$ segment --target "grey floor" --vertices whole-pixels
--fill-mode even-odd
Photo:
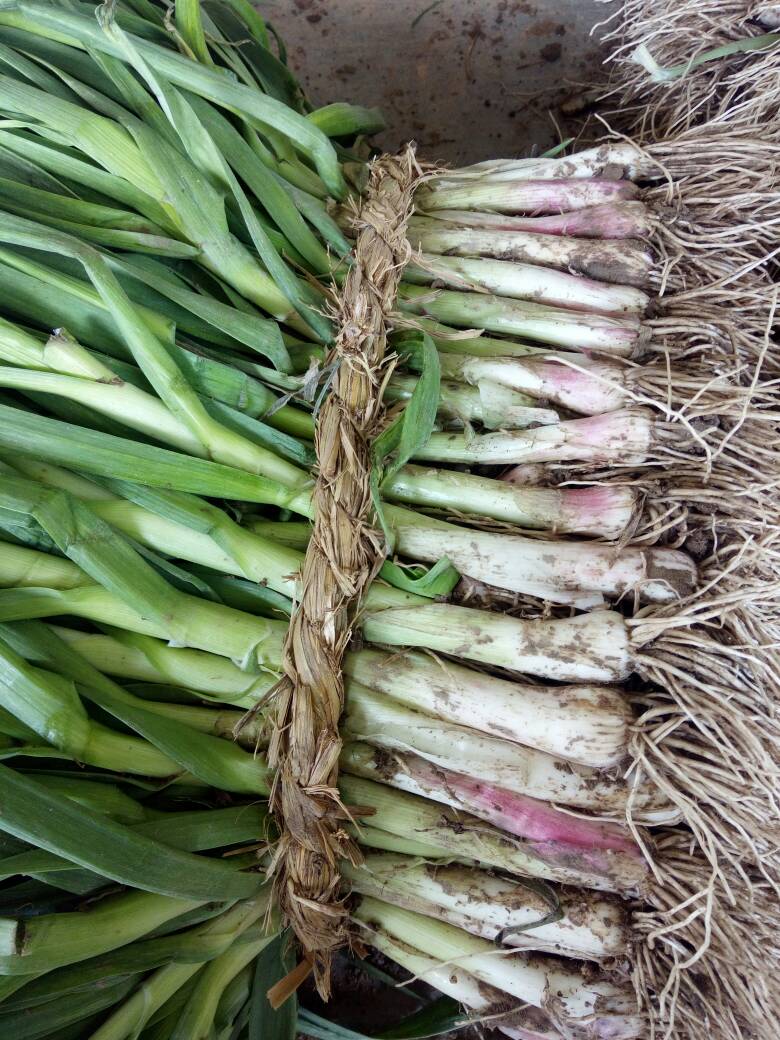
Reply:
[[[567,125],[556,109],[564,98],[581,93],[582,87],[599,79],[600,51],[589,31],[605,16],[604,6],[591,0],[376,0],[263,0],[257,6],[286,39],[290,61],[315,104],[344,99],[381,107],[391,127],[378,139],[384,147],[393,148],[410,138],[417,141],[424,156],[460,163],[546,150],[567,134]]]

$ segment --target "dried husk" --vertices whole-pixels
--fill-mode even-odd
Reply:
[[[342,742],[338,733],[344,693],[341,660],[349,642],[359,599],[384,560],[383,538],[374,525],[370,485],[371,441],[382,426],[382,390],[392,368],[385,354],[387,331],[386,316],[394,300],[401,271],[410,253],[404,230],[411,211],[412,190],[421,174],[412,147],[396,159],[385,155],[372,165],[368,188],[352,215],[356,238],[353,260],[338,299],[335,316],[339,331],[326,365],[335,369],[329,391],[318,412],[315,441],[318,463],[313,499],[315,518],[300,580],[301,593],[284,644],[284,676],[276,691],[276,722],[268,757],[277,772],[270,802],[282,830],[272,868],[280,904],[314,970],[319,991],[326,998],[330,988],[331,952],[348,942],[346,907],[340,891],[339,860],[343,857],[359,863],[359,849],[343,827],[349,815],[340,802],[336,783]]]

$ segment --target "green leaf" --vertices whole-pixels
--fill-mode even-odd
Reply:
[[[206,400],[204,404],[208,412],[225,427],[239,433],[247,439],[272,451],[279,456],[308,471],[316,464],[316,455],[312,446],[245,413],[220,402]]]
[[[4,747],[0,752],[0,759],[4,761],[19,757],[30,758],[55,758],[70,761],[75,761],[74,757],[65,752],[55,747],[40,747],[29,745],[20,745],[15,747]]]
[[[302,1007],[299,1013],[298,1020],[298,1027],[301,1032],[318,1040],[372,1040],[372,1038],[364,1034],[338,1025]]]
[[[447,996],[441,996],[426,1006],[411,1014],[395,1025],[377,1034],[377,1040],[417,1040],[421,1038],[438,1036],[472,1024],[464,1016],[458,1002]]]
[[[291,971],[295,964],[289,933],[285,932],[278,936],[260,953],[255,962],[255,970],[252,990],[248,1040],[296,1040],[298,1015],[297,997],[294,993],[277,1011],[272,1008],[267,997],[268,991]]]
[[[69,100],[74,100],[71,92],[65,89],[56,77],[51,75],[34,62],[30,60],[22,54],[3,44],[0,44],[0,64],[8,67],[14,70],[37,87],[52,94],[57,97]]]
[[[112,256],[108,261],[116,270],[140,282],[184,308],[233,339],[268,358],[277,369],[286,370],[290,363],[278,324],[255,313],[239,310],[208,295],[192,291],[162,264],[147,258],[123,258]]]
[[[39,783],[0,765],[0,828],[41,848],[46,849],[103,876],[148,892],[154,892],[182,899],[225,900],[250,897],[260,890],[264,880],[259,876],[240,872],[222,862],[175,850],[104,817],[97,816],[77,804],[52,794]]]
[[[47,487],[32,481],[0,474],[0,506],[34,517],[63,553],[96,581],[143,615],[159,622],[176,610],[178,594],[132,547],[126,538],[93,513],[86,504],[64,491]]]
[[[457,1002],[446,996],[442,996],[423,1008],[409,1015],[396,1025],[373,1036],[354,1031],[327,1020],[306,1009],[301,1009],[298,1019],[299,1031],[318,1040],[408,1040],[422,1040],[422,1038],[439,1036],[468,1026],[472,1024],[461,1012]]]
[[[658,65],[645,44],[640,45],[630,56],[634,62],[644,67],[653,82],[658,83],[669,82],[688,75],[690,71],[707,62],[739,53],[745,53],[769,47],[780,46],[780,33],[768,33],[759,36],[742,38],[691,56],[688,60],[675,66],[665,67]]]
[[[535,920],[520,925],[510,926],[501,930],[494,939],[498,943],[503,943],[512,936],[562,920],[564,916],[564,911],[557,891],[554,886],[542,880],[527,878],[512,878],[515,882],[543,899],[550,909],[548,913]]]
[[[246,0],[228,0],[227,4],[206,2],[205,8],[229,44],[220,50],[229,52],[232,48],[238,50],[244,62],[251,70],[265,92],[283,102],[292,109],[299,112],[303,109],[303,100],[300,85],[284,62],[275,56],[271,50],[266,26],[256,9]],[[234,10],[229,12],[228,6]]]
[[[229,0],[225,3],[220,2],[215,4],[210,3],[209,0],[204,0],[204,7],[213,14],[224,12],[226,7],[232,8],[237,25],[237,38],[229,37],[238,45],[244,45],[248,43],[247,34],[261,47],[270,52],[270,40],[266,23],[257,10],[246,0]],[[278,98],[289,104],[285,97]]]
[[[181,1014],[191,999],[198,985],[201,975],[200,971],[192,976],[174,993],[172,997],[149,1018],[147,1027],[141,1035],[141,1040],[147,1040],[150,1036],[154,1040],[170,1040],[173,1036]]]
[[[370,477],[370,488],[374,507],[388,545],[392,546],[392,535],[384,514],[381,496],[381,486],[384,481],[393,477],[428,440],[435,425],[440,393],[441,372],[438,355],[432,339],[426,332],[413,332],[404,337],[400,350],[404,352],[414,351],[419,362],[420,374],[417,384],[402,413],[376,438],[372,447],[372,467]]]
[[[33,220],[100,246],[145,253],[174,258],[189,258],[197,256],[198,252],[195,248],[170,237],[109,228],[103,228],[74,222],[52,216],[30,207],[14,203],[6,198],[4,201],[7,211]]]
[[[213,64],[206,40],[201,15],[201,5],[199,0],[176,0],[174,9],[176,28],[187,45],[198,60],[209,66]]]
[[[237,174],[246,184],[289,241],[312,266],[316,273],[326,273],[330,268],[330,262],[327,252],[305,223],[295,204],[296,194],[282,182],[262,163],[258,162],[257,157],[245,140],[226,118],[214,106],[193,95],[190,103],[219,148]]]
[[[206,581],[218,596],[222,603],[248,613],[276,618],[291,617],[293,604],[290,598],[267,587],[245,579],[227,575],[196,564],[190,564],[188,568],[192,573]]]
[[[0,146],[27,159],[60,178],[66,178],[71,182],[91,192],[97,192],[104,198],[124,203],[170,230],[172,226],[162,206],[150,195],[135,186],[132,182],[85,161],[75,154],[42,142],[38,135],[30,136],[21,128],[13,131],[0,129]]]
[[[235,808],[166,813],[160,818],[129,825],[133,831],[173,848],[189,852],[195,852],[220,848],[241,842],[260,841],[268,831],[267,811],[259,806],[241,806]],[[19,875],[35,876],[55,872],[81,873],[79,869],[67,860],[43,849],[31,849],[0,859],[0,881]],[[103,877],[92,874],[94,888],[94,879],[103,884]]]
[[[0,626],[0,630],[26,657],[41,661],[61,674],[44,673],[66,685],[62,693],[69,693],[64,675],[77,683],[81,696],[97,704],[147,740],[170,759],[202,781],[219,789],[246,794],[262,794],[268,791],[268,772],[263,760],[228,740],[181,726],[179,722],[148,710],[143,703],[96,669],[72,647],[59,638],[53,630],[44,624],[29,621]],[[74,720],[67,716],[68,733],[74,728]],[[77,708],[83,712],[80,700]]]
[[[88,809],[90,812],[108,816],[117,822],[130,825],[146,821],[149,816],[148,810],[139,802],[119,788],[113,781],[124,782],[124,778],[107,777],[101,773],[87,773],[84,769],[71,770],[67,772],[37,770],[33,775],[37,782],[48,791],[59,797],[64,797]]]
[[[176,588],[183,592],[216,602],[224,602],[211,584],[202,578],[194,574],[191,569],[174,563],[170,560],[136,541],[128,535],[124,535],[132,547],[168,582]]]
[[[331,335],[329,323],[310,307],[305,297],[309,295],[306,283],[300,282],[280,256],[255,214],[239,182],[205,126],[183,93],[170,84],[156,68],[154,73],[128,35],[122,32],[114,22],[112,7],[98,8],[101,24],[107,34],[122,49],[122,55],[147,82],[176,132],[191,162],[150,129],[142,125],[132,127],[131,132],[143,151],[155,154],[157,166],[186,235],[196,240],[213,265],[221,261],[224,274],[231,281],[231,272],[242,281],[249,256],[243,259],[237,243],[231,243],[225,219],[222,191],[227,190],[236,202],[253,243],[268,273],[283,296],[320,337],[327,341]],[[257,286],[266,275],[259,268],[256,273]],[[273,312],[279,306],[269,299],[267,307]]]
[[[122,337],[137,363],[161,399],[206,448],[212,448],[214,439],[220,441],[220,429],[204,408],[196,393],[184,377],[174,358],[146,324],[128,297],[103,257],[95,248],[63,233],[6,213],[0,223],[0,240],[18,246],[62,254],[79,262],[114,319]],[[167,146],[160,143],[156,157],[159,164]]]
[[[405,569],[388,560],[383,564],[379,576],[395,587],[430,599],[445,597],[453,590],[460,580],[460,573],[455,569],[447,558],[443,557],[431,567],[427,568],[417,565]]]
[[[104,1015],[101,1013],[90,1018],[72,1024],[61,1029],[57,1029],[47,1035],[47,1040],[82,1040],[86,1036],[91,1036],[95,1029],[100,1025]]]
[[[57,969],[27,984],[0,1004],[5,1009],[22,1010],[40,1005],[67,995],[81,993],[99,984],[109,982],[135,973],[151,971],[173,960],[188,962],[206,960],[218,954],[224,947],[224,943],[201,935],[197,927],[163,937],[140,940],[105,954]],[[173,922],[178,929],[184,919],[183,915]]]
[[[4,640],[0,638],[0,704],[40,738],[38,742],[52,744],[75,756],[82,755],[89,741],[92,725],[72,682],[60,675],[33,667],[11,649]]]
[[[380,109],[364,107],[338,101],[313,111],[307,115],[308,120],[330,137],[351,137],[360,134],[369,135],[380,132],[386,128],[387,124]]]
[[[552,158],[557,156],[563,152],[575,139],[572,136],[563,140],[558,144],[552,147],[542,154],[541,158]]]
[[[103,350],[117,351],[128,360],[132,355],[114,321],[109,308],[91,284],[73,273],[73,267],[64,256],[48,256],[46,265],[34,260],[30,252],[1,248],[0,253],[2,276],[0,288],[4,305],[12,314],[19,315],[47,332],[62,325],[62,314],[67,314],[69,331],[74,336]],[[174,343],[176,327],[170,318],[136,302],[136,311],[151,331],[170,348]]]
[[[137,984],[137,976],[129,976],[93,987],[85,992],[65,996],[51,1002],[19,1011],[2,1012],[0,1005],[0,1034],[16,1040],[42,1040],[54,1030],[79,1022],[123,1000]]]
[[[231,80],[220,71],[205,67],[164,47],[136,36],[131,40],[142,58],[155,68],[158,73],[175,85],[188,89],[226,108],[232,109],[261,129],[271,128],[309,157],[323,180],[335,198],[343,198],[346,189],[337,155],[327,137],[306,119],[281,102],[262,94],[257,90]],[[13,13],[15,26],[43,35],[49,35],[53,29],[64,42],[85,45],[121,58],[126,58],[115,41],[106,37],[93,18],[37,3],[26,3]]]
[[[249,964],[237,974],[226,987],[221,997],[214,1016],[214,1025],[215,1033],[219,1036],[222,1031],[232,1028],[242,1011],[246,1010],[246,1020],[249,1020],[249,1001],[254,973],[254,968],[253,964]]]
[[[270,775],[263,757],[254,755],[228,740],[182,726],[179,722],[161,716],[129,702],[129,694],[121,697],[109,692],[107,686],[100,689],[80,687],[83,696],[99,705],[120,720],[202,781],[218,789],[241,794],[267,794],[270,789]]]
[[[54,420],[0,404],[0,447],[71,468],[109,477],[116,477],[148,486],[182,491],[216,497],[283,506],[295,496],[294,492],[268,479],[228,466]]]
[[[399,346],[399,351],[406,351],[414,343],[420,368],[420,375],[416,386],[401,415],[374,441],[374,458],[379,463],[384,463],[383,479],[391,478],[426,444],[435,426],[440,393],[440,368],[438,354],[432,339],[426,332],[416,332]],[[387,463],[388,456],[392,460]]]

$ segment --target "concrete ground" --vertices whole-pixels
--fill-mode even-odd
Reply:
[[[257,6],[285,38],[291,63],[315,104],[344,100],[382,108],[390,127],[378,141],[391,150],[410,138],[417,141],[424,156],[459,163],[544,151],[567,135],[567,127],[555,110],[560,101],[600,78],[600,51],[589,31],[606,16],[604,6],[591,0],[311,0],[263,0]]]

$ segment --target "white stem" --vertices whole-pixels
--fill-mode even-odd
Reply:
[[[520,949],[541,951],[567,957],[596,961],[626,956],[628,952],[627,912],[620,902],[585,891],[555,890],[563,915],[558,921],[535,927],[529,927],[549,914],[552,906],[536,889],[476,868],[453,864],[427,864],[407,856],[390,853],[370,853],[359,868],[343,863],[342,873],[356,892],[400,905],[406,909],[436,918],[491,941],[503,933],[502,943]]]
[[[625,762],[632,715],[626,699],[617,687],[592,685],[560,686],[514,682],[421,653],[386,654],[376,650],[365,649],[346,654],[344,669],[350,678],[408,707],[449,722],[543,751],[571,762],[598,768],[607,768]],[[608,630],[595,653],[607,652],[612,640],[612,633]],[[578,650],[575,638],[568,653],[575,658]]]
[[[433,433],[426,444],[416,452],[415,459],[425,461],[444,461],[463,464],[515,465],[520,463],[583,462],[598,464],[639,465],[645,462],[653,444],[653,419],[648,411],[637,409],[626,409],[583,419],[571,420],[529,431],[492,432],[470,437],[457,433]]]
[[[627,141],[610,141],[603,144],[562,157],[488,160],[464,167],[443,171],[441,180],[479,178],[504,179],[543,178],[547,179],[566,178],[589,178],[609,174],[636,179],[643,177],[657,168],[637,146]]]
[[[612,545],[586,541],[570,541],[492,532],[460,527],[430,518],[423,525],[416,516],[394,506],[388,514],[397,537],[396,551],[415,559],[434,562],[446,555],[461,573],[494,586],[521,594],[535,595],[553,602],[585,605],[599,601],[602,596],[613,598],[635,593],[645,602],[672,602],[690,593],[696,586],[697,575],[694,561],[685,552],[663,548],[635,548],[628,546],[617,552]]]
[[[656,219],[649,209],[641,202],[618,202],[598,205],[542,216],[525,216],[498,214],[467,209],[441,209],[422,218],[431,221],[440,220],[459,227],[478,228],[500,233],[509,232],[522,232],[552,237],[569,236],[582,239],[594,239],[603,242],[647,239],[654,230]]]
[[[472,385],[479,385],[483,379],[500,384],[534,398],[542,398],[584,415],[597,415],[620,408],[626,404],[626,377],[629,370],[619,363],[595,359],[570,353],[559,353],[548,357],[510,358],[495,358],[475,357],[467,355],[440,354],[441,373],[448,379],[457,379]]]
[[[492,294],[421,287],[403,283],[399,295],[398,306],[402,312],[408,312],[466,329],[480,329],[502,335],[516,336],[567,350],[585,351],[596,350],[618,356],[630,356],[641,348],[647,334],[638,318],[629,316],[619,317],[597,314],[590,314]]]
[[[450,808],[470,819],[483,820],[500,834],[519,840],[519,848],[530,856],[527,872],[534,876],[572,882],[586,887],[615,892],[628,892],[642,888],[648,876],[648,868],[636,843],[626,828],[617,824],[564,813],[547,802],[512,793],[462,774],[444,770],[413,754],[393,752],[363,744],[348,744],[341,755],[342,776],[360,777]]]
[[[408,237],[413,248],[444,256],[491,257],[497,260],[516,261],[566,271],[609,283],[642,287],[648,284],[653,268],[653,256],[641,240],[633,239],[613,241],[601,238],[593,241],[586,238],[538,233],[486,225],[472,226],[474,214],[467,211],[440,211],[428,217],[415,217],[409,222]],[[507,218],[492,218],[496,223]],[[629,203],[633,207],[641,204]]]
[[[600,204],[622,202],[636,199],[639,192],[633,183],[624,180],[563,178],[552,180],[512,178],[504,180],[488,176],[482,176],[471,179],[437,180],[429,182],[415,194],[415,205],[424,212],[446,209],[461,208],[511,214],[520,213],[538,214],[559,213]]]
[[[346,739],[366,742],[381,748],[413,753],[443,768],[464,773],[520,794],[609,816],[624,817],[630,790],[635,819],[644,817],[644,810],[660,811],[663,804],[655,788],[648,784],[641,787],[604,771],[572,764],[543,752],[483,733],[470,727],[466,718],[463,725],[453,724],[409,708],[353,680],[347,686],[346,711],[341,723],[341,734]],[[668,810],[665,818],[675,819]]]
[[[408,465],[383,484],[382,493],[386,499],[411,505],[424,503],[428,507],[489,517],[525,528],[547,530],[565,533],[592,534],[607,539],[620,538],[633,517],[636,505],[636,495],[631,487],[601,486],[562,488],[533,486],[549,473],[542,467],[524,467],[528,479],[525,484],[518,479],[507,481],[446,469]],[[539,469],[539,474],[526,472]]]
[[[570,618],[521,620],[507,615],[477,611],[448,604],[431,603],[407,608],[389,608],[365,619],[362,632],[369,641],[386,645],[410,647],[416,646],[478,662],[565,682],[614,682],[626,678],[633,667],[628,628],[622,615],[615,612],[600,610]]]
[[[620,763],[626,758],[629,727],[632,715],[619,689],[602,686],[551,686],[515,683],[422,653],[390,653],[365,649],[348,653],[344,666],[349,679],[388,696],[392,701],[459,726],[466,726],[515,744],[536,748],[571,762],[605,769]],[[249,708],[265,695],[276,680],[274,674],[252,675],[225,658],[193,649],[169,646],[161,640],[130,633],[99,635],[56,626],[55,631],[100,670],[123,678],[176,685],[196,692],[203,698]]]
[[[475,386],[465,386],[461,383],[441,382],[438,415],[440,420],[454,422],[464,425],[474,422],[481,423],[486,429],[521,429],[537,424],[541,425],[557,423],[560,418],[558,413],[548,408],[534,406],[534,402],[505,385],[492,383],[487,379]],[[385,401],[409,400],[418,384],[417,375],[394,374],[385,392]]]
[[[615,852],[590,854],[586,851],[579,855],[568,857],[565,849],[550,842],[525,841],[509,834],[475,816],[440,803],[343,771],[339,777],[339,788],[344,805],[372,811],[367,823],[373,828],[393,834],[405,840],[412,839],[437,850],[439,858],[455,859],[472,864],[480,863],[500,869],[518,877],[543,879],[573,886],[635,897],[644,889],[647,881],[647,868],[643,860]]]
[[[404,279],[416,284],[427,285],[435,282],[466,290],[482,290],[506,297],[528,300],[578,311],[617,316],[643,314],[648,307],[649,297],[642,291],[630,286],[612,285],[548,268],[499,259],[446,257],[424,253],[418,263],[411,263],[404,271]]]
[[[489,986],[464,969],[454,965],[446,965],[392,936],[382,928],[372,925],[371,945],[407,970],[415,977],[420,977],[434,988],[460,1002],[463,1006],[491,1019],[485,1024],[498,1029],[514,1040],[563,1040],[562,1036],[542,1010],[526,1006],[513,1011],[513,1005],[501,991]]]
[[[637,1013],[635,997],[628,987],[600,980],[590,981],[581,973],[568,968],[565,962],[548,957],[522,954],[498,955],[493,944],[445,923],[433,920],[365,896],[353,915],[370,927],[377,926],[435,958],[445,961],[455,961],[479,979],[519,999],[547,1011],[564,1029],[570,1027],[583,1029],[582,1034],[612,1040],[624,1040],[645,1035],[645,1023]]]
[[[755,19],[766,29],[771,30],[780,29],[780,4],[776,4],[763,7],[755,12]]]

